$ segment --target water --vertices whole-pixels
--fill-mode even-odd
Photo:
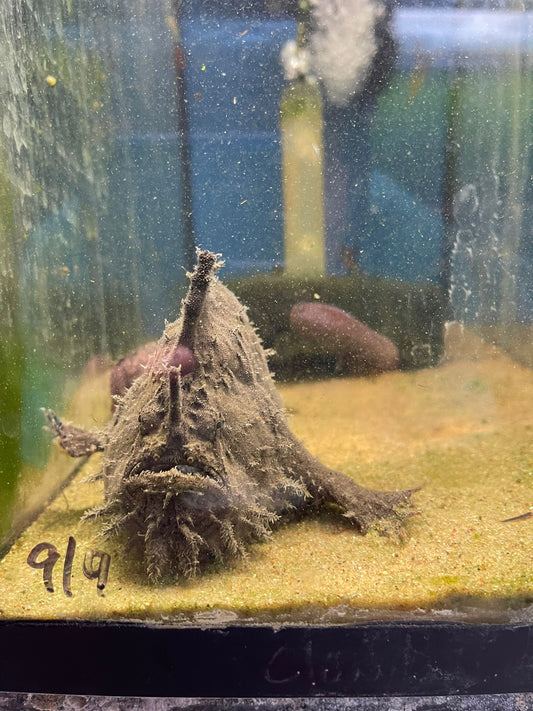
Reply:
[[[161,72],[157,84],[150,79],[146,49],[137,51],[141,44],[163,50],[172,57],[172,45],[162,6],[157,14],[139,5],[131,13],[126,7],[101,8],[98,3],[80,5],[61,1],[36,9],[30,2],[7,3],[2,13],[2,208],[3,322],[7,330],[4,374],[7,392],[3,421],[13,420],[4,451],[17,450],[20,463],[8,453],[3,477],[7,492],[15,488],[22,464],[41,468],[49,457],[50,439],[42,430],[41,407],[65,407],[65,384],[80,372],[93,355],[117,357],[163,326],[164,317],[172,312],[183,280],[179,167],[168,158],[178,145],[178,130],[174,120],[173,67]],[[150,115],[153,103],[167,108],[156,121]],[[3,522],[3,532],[9,536],[9,523]]]
[[[290,138],[308,160],[297,166],[282,139],[284,97],[289,92],[280,58],[286,42],[297,36],[297,19],[273,4],[266,8],[134,2],[0,2],[0,301],[4,334],[0,346],[0,510],[2,614],[6,618],[147,618],[199,623],[203,620],[332,623],[377,619],[530,620],[533,591],[530,556],[533,457],[530,446],[533,385],[530,186],[531,137],[530,12],[507,9],[373,8],[356,49],[361,55],[333,85],[356,95],[340,100],[326,90],[290,127]],[[422,488],[411,496],[415,515],[394,526],[377,516],[365,536],[337,513],[345,510],[361,525],[362,510],[319,469],[322,486],[314,489],[306,453],[295,463],[273,440],[286,430],[272,385],[265,391],[261,351],[238,351],[244,319],[220,298],[210,314],[199,316],[193,303],[190,330],[169,326],[154,366],[151,345],[109,377],[113,362],[155,339],[178,316],[196,246],[224,255],[219,276],[246,306],[263,342],[292,433],[326,466],[378,491]],[[42,407],[94,434],[77,434],[78,454],[96,443],[105,451],[72,460],[52,442]],[[121,436],[101,434],[112,413],[111,388],[152,370],[156,375],[127,412],[115,404]],[[335,52],[335,18],[319,41],[310,42],[302,71],[343,72]],[[292,213],[304,236],[312,233],[316,258],[308,269],[286,226]],[[81,521],[84,512],[107,501],[104,522],[124,535],[99,539],[99,520]],[[199,447],[171,426],[188,411]],[[158,580],[173,555],[187,580]],[[276,528],[274,518],[287,519],[286,505],[303,506],[303,519]],[[223,374],[204,404],[200,391],[218,369]],[[303,486],[322,509],[307,516]],[[136,473],[123,491],[118,470]],[[136,552],[125,547],[125,539],[147,543]],[[147,489],[135,500],[136,475]],[[90,481],[104,466],[107,482]]]

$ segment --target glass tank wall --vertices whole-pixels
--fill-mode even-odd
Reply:
[[[413,618],[528,620],[532,614],[533,584],[530,541],[533,523],[533,397],[531,186],[533,14],[523,3],[391,3],[380,0],[214,0],[190,1],[0,0],[0,302],[3,330],[0,349],[0,615],[6,618],[133,618],[227,622],[257,620],[321,623]]]

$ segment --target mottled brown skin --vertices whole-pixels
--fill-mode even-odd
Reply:
[[[361,487],[349,477],[328,469],[310,455],[289,429],[284,410],[270,374],[264,349],[240,302],[216,277],[216,255],[201,251],[179,319],[166,327],[150,365],[134,382],[117,404],[110,426],[100,432],[87,432],[87,455],[99,448],[103,451],[102,473],[105,481],[105,504],[92,514],[103,517],[105,533],[126,532],[129,541],[136,541],[150,580],[191,577],[213,560],[226,561],[245,555],[251,541],[267,539],[274,525],[298,513],[302,514],[332,504],[345,519],[363,532],[386,521],[394,528],[410,513],[409,500],[411,492],[377,492]],[[83,431],[63,423],[51,413],[47,416],[63,447],[74,456],[81,456],[80,435]],[[186,348],[193,354],[194,367],[184,375],[181,365],[173,366],[169,353],[187,354]]]
[[[151,361],[157,344],[153,341],[139,348],[135,353],[127,355],[116,363],[111,370],[110,375],[110,390],[112,398],[112,404],[113,410],[115,405],[115,398],[122,396],[133,383],[143,372]]]
[[[114,365],[110,374],[110,390],[112,398],[112,411],[115,407],[115,404],[131,386],[136,379],[147,369],[160,367],[163,371],[170,366],[180,367],[182,376],[189,374],[194,369],[195,363],[194,355],[188,347],[181,345],[161,351],[156,342],[151,342],[140,348],[134,353],[123,358]]]

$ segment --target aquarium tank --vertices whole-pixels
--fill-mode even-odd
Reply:
[[[533,9],[525,0],[115,0],[0,0],[0,560],[0,621],[136,621],[177,625],[347,625],[445,620],[471,624],[530,624],[533,619],[533,163]]]

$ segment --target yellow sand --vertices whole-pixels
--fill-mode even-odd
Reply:
[[[229,570],[217,569],[187,584],[162,587],[148,585],[116,541],[97,539],[98,524],[78,521],[84,509],[102,500],[101,484],[82,483],[81,477],[98,469],[97,456],[19,539],[0,565],[0,615],[6,618],[149,618],[207,623],[250,618],[271,621],[343,622],[358,619],[446,615],[461,619],[530,619],[533,600],[533,517],[505,523],[501,519],[528,512],[533,505],[533,372],[492,348],[475,342],[475,348],[449,347],[450,360],[438,368],[406,373],[390,373],[371,379],[342,379],[280,387],[294,430],[312,452],[330,467],[342,470],[362,484],[374,488],[407,488],[422,485],[414,500],[421,513],[408,521],[405,541],[396,541],[371,533],[363,537],[330,515],[289,525],[275,532],[270,542],[253,546],[249,556]],[[25,564],[29,550],[43,540],[54,544],[62,555],[54,570],[55,593],[46,593],[40,572]],[[83,554],[93,547],[112,554],[110,576],[104,598],[97,594],[95,581],[82,576]],[[67,598],[61,590],[62,568],[69,534],[78,541],[72,580],[73,597]],[[84,383],[77,396],[79,404],[85,392],[106,389],[104,377]]]

